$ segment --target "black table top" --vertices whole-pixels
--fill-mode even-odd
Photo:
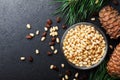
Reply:
[[[81,74],[79,75],[87,74],[93,70],[81,71],[83,70],[78,70],[70,66],[64,58],[62,53],[59,48],[60,48],[59,45],[55,46],[58,50],[58,53],[59,54],[48,57],[46,52],[50,50],[48,43],[50,38],[51,37],[47,36],[47,40],[45,42],[41,42],[40,39],[40,35],[39,36],[34,36],[36,37],[31,40],[28,40],[25,38],[26,34],[30,33],[31,32],[35,33],[36,30],[40,30],[40,34],[45,31],[44,30],[44,26],[47,19],[49,18],[53,20],[53,26],[59,26],[59,37],[61,38],[65,30],[62,29],[61,26],[64,22],[63,20],[60,24],[56,23],[55,18],[52,14],[55,10],[57,6],[57,3],[56,5],[52,5],[48,3],[52,1],[50,0],[0,0],[0,80],[57,80],[58,78],[58,74],[61,72],[63,72],[68,69],[70,69],[74,75],[75,72],[79,72]],[[49,67],[52,63],[53,64],[60,67],[60,66],[62,62],[63,63],[65,64],[65,69],[62,69],[60,68],[61,71],[60,72],[56,72],[49,69]],[[19,60],[20,56],[26,56],[24,57],[32,56],[34,60],[32,63],[26,60],[26,61],[23,62]],[[26,28],[26,24],[28,23],[32,25],[32,29],[31,30],[27,30]],[[34,53],[35,49],[39,49],[40,50],[40,54],[39,55],[35,55]],[[118,40],[116,44],[116,40],[111,40],[110,42],[111,44],[115,44],[114,46],[119,42]],[[99,24],[98,22],[92,22],[95,23],[96,25],[100,25]],[[69,80],[72,80],[72,76],[71,79]],[[117,8],[119,7],[118,5]]]

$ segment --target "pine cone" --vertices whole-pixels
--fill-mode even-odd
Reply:
[[[116,10],[110,6],[105,6],[99,13],[99,18],[100,22],[105,30],[106,30],[107,34],[109,34],[110,38],[117,39],[120,35],[120,16],[117,10]]]
[[[110,59],[107,64],[107,69],[109,74],[114,77],[120,77],[120,43],[119,43],[113,52],[113,53],[110,58]]]

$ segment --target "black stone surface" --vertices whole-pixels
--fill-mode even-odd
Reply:
[[[63,63],[65,64],[65,69],[61,69],[61,71],[60,73],[65,71],[67,69],[73,70],[72,71],[73,74],[77,71],[80,72],[80,75],[86,74],[90,72],[90,70],[84,71],[75,69],[70,66],[66,61],[63,56],[61,50],[60,52],[59,46],[56,46],[56,48],[58,48],[59,53],[56,55],[51,56],[47,56],[47,51],[50,50],[48,43],[50,38],[51,37],[47,36],[47,40],[44,42],[40,42],[40,36],[36,36],[31,40],[26,40],[25,35],[31,32],[35,32],[38,28],[39,29],[41,34],[44,30],[44,28],[43,28],[47,19],[50,18],[53,20],[53,26],[56,25],[60,26],[59,35],[60,33],[59,37],[61,38],[65,30],[62,30],[61,26],[63,22],[59,24],[55,22],[55,16],[50,15],[54,12],[57,5],[50,5],[51,0],[0,0],[0,80],[57,80],[59,77],[59,72],[56,72],[49,69],[50,64],[53,64],[59,67],[60,67],[60,64]],[[32,63],[27,60],[23,62],[19,60],[20,56],[24,56],[28,58],[30,56],[32,56],[34,60]],[[32,29],[31,30],[27,30],[26,28],[26,24],[29,23],[32,25]],[[34,53],[35,49],[39,49],[40,50],[40,54],[39,55],[35,55]],[[119,41],[114,40],[109,43],[113,44],[117,44]],[[73,76],[69,79],[72,80]],[[95,24],[99,25],[97,22]]]

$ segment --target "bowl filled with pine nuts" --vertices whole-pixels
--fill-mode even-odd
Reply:
[[[75,24],[68,28],[63,35],[63,37],[62,37],[60,46],[62,50],[65,57],[69,64],[76,68],[84,70],[93,68],[99,65],[104,59],[107,53],[108,49],[108,42],[106,36],[102,30],[98,27],[95,25],[91,23],[85,22],[82,22]]]

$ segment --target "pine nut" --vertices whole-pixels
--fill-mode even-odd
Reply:
[[[58,52],[56,48],[54,51],[54,54],[58,54],[56,53]]]
[[[60,42],[60,41],[58,37],[56,39],[57,44],[58,43]]]
[[[45,37],[43,37],[42,36],[41,41],[44,41],[45,39]]]
[[[29,35],[33,37],[35,36],[34,33],[30,33]]]
[[[75,77],[78,78],[79,73],[77,73],[79,72],[75,73]]]
[[[26,27],[27,29],[31,29],[31,25],[29,24],[27,24]]]
[[[61,67],[64,68],[66,66],[63,64],[61,64]]]
[[[20,60],[23,61],[25,60],[25,57],[20,57]]]
[[[40,33],[40,31],[38,29],[36,32],[36,35],[39,35]]]
[[[37,48],[35,51],[36,54],[39,54],[39,50]]]
[[[43,30],[48,31],[48,28],[46,27],[43,28],[45,29]]]
[[[54,50],[54,46],[50,46],[51,50]]]

